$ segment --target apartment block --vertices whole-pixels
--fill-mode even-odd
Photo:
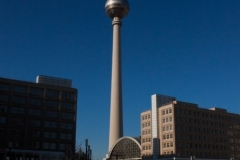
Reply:
[[[171,157],[188,158],[192,157],[204,159],[230,159],[228,158],[240,159],[240,115],[235,113],[228,113],[226,109],[216,108],[204,109],[206,108],[201,108],[196,104],[185,102],[177,101],[176,98],[162,95],[152,95],[152,105],[151,109],[141,113],[141,138],[142,154],[143,158],[162,158]]]

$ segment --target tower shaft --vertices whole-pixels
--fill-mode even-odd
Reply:
[[[109,152],[117,140],[123,136],[123,124],[122,103],[122,87],[121,66],[121,37],[120,33],[121,27],[121,19],[118,17],[114,17],[112,22],[113,28],[113,39],[112,60],[112,69],[111,90],[111,100],[110,117],[110,121],[109,142]]]

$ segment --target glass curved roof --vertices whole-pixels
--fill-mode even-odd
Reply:
[[[138,141],[137,140],[130,137],[124,137],[119,139],[113,148],[110,155],[110,159],[141,159],[141,147]]]

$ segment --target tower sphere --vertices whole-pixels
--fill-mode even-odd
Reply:
[[[128,14],[129,10],[129,4],[127,0],[107,0],[106,4],[105,5],[105,10],[108,16],[113,19],[114,17],[118,17],[122,19],[123,18]]]

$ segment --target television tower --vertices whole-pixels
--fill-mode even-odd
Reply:
[[[127,0],[107,0],[105,6],[105,10],[107,14],[113,21],[112,20],[113,30],[113,38],[112,59],[112,69],[111,90],[111,100],[110,115],[110,119],[109,140],[109,152],[113,146],[116,142],[117,140],[123,136],[123,125],[122,104],[122,97],[121,64],[121,37],[120,32],[121,24],[121,19],[128,15],[129,9],[129,4]]]

